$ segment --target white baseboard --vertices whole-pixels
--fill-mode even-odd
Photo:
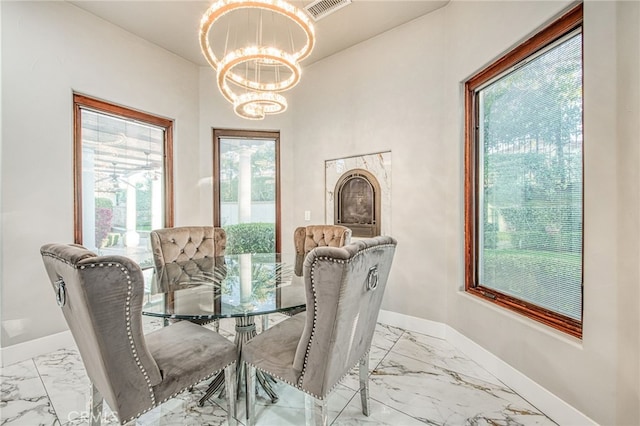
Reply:
[[[597,423],[552,393],[467,337],[445,324],[384,310],[379,313],[379,322],[404,329],[409,331],[428,335],[446,340],[459,350],[467,355],[533,405],[559,424],[570,426],[575,425],[586,426],[590,425],[597,426]]]
[[[0,364],[2,367],[26,360],[61,349],[76,346],[71,333],[69,330],[62,332],[25,342],[1,348],[0,351]]]
[[[379,322],[392,326],[446,340],[459,350],[467,355],[524,398],[559,424],[568,426],[575,425],[598,425],[594,421],[487,350],[446,324],[410,316],[389,311],[381,310],[378,318]],[[59,349],[71,347],[76,345],[69,330],[63,332],[22,343],[6,347],[0,349],[0,365],[5,366],[45,354]]]

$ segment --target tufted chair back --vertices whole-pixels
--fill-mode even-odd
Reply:
[[[391,236],[359,240],[342,248],[318,248],[312,251],[305,261],[304,277],[307,299],[306,323],[295,354],[293,369],[301,372],[297,383],[309,393],[320,396],[326,396],[344,375],[369,351],[386,285],[395,252],[396,242]]]
[[[226,267],[224,257],[217,256],[191,260],[184,262],[177,262],[166,264],[156,276],[156,280],[153,284],[158,286],[156,290],[163,293],[179,289],[183,289],[187,288],[189,282],[193,286],[198,286],[202,284],[200,278],[207,277],[207,281],[214,279],[220,283],[226,276]]]
[[[236,349],[233,344],[213,331],[188,322],[180,322],[144,336],[142,326],[142,310],[144,294],[144,280],[139,264],[124,256],[98,256],[80,245],[46,244],[40,249],[44,265],[64,316],[78,348],[88,376],[93,386],[91,423],[100,422],[102,398],[106,400],[109,406],[123,424],[224,368],[228,370],[231,380],[235,372]],[[229,409],[233,409],[231,399]]]
[[[150,238],[155,268],[159,275],[157,284],[164,291],[170,288],[173,283],[179,283],[185,280],[187,275],[191,276],[199,274],[203,271],[211,271],[214,264],[219,266],[224,262],[223,258],[226,250],[226,233],[223,228],[207,226],[187,226],[153,230],[150,234]],[[198,324],[206,324],[212,321],[215,323],[215,330],[219,331],[219,320],[205,320],[195,319],[191,321]]]
[[[226,234],[223,228],[207,226],[189,226],[185,227],[166,228],[154,230],[150,233],[150,238],[155,267],[159,269],[168,264],[178,262],[185,262],[205,258],[211,258],[217,256],[224,256],[226,248]]]
[[[296,255],[295,266],[295,271],[296,275],[301,276],[304,262],[306,255],[313,249],[317,247],[341,247],[350,243],[352,232],[349,228],[339,225],[311,225],[304,227],[298,227],[294,232],[294,243]]]
[[[305,404],[306,409],[319,403],[321,420],[315,424],[327,424],[327,397],[339,382],[354,366],[359,364],[361,397],[364,415],[369,414],[368,379],[368,362],[370,349],[380,308],[395,252],[397,241],[385,235],[356,241],[343,247],[318,247],[312,250],[305,259],[304,270],[304,280],[307,304],[305,313],[292,316],[255,337],[243,346],[242,357],[249,368],[247,375],[247,413],[248,425],[252,425],[254,420],[255,370],[260,370],[305,392],[305,398],[312,400]],[[312,424],[311,414],[307,412],[307,424]]]

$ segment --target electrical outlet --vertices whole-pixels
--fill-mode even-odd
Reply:
[[[311,211],[307,211],[309,210],[305,211],[304,216],[304,220],[306,221],[310,221],[311,219]]]

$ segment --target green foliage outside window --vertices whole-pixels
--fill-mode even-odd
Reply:
[[[581,317],[582,243],[582,77],[581,34],[577,34],[480,90],[480,126],[482,174],[482,248],[480,274],[483,285],[576,319]]]
[[[245,223],[226,226],[224,227],[227,237],[226,254],[257,253],[275,253],[275,224],[271,223]]]
[[[537,250],[523,250],[484,250],[484,265],[485,273],[492,278],[492,287],[524,300],[544,301],[546,308],[573,316],[577,316],[575,309],[576,299],[581,298],[581,275],[575,272],[581,270],[581,253],[556,253],[552,258],[548,252]],[[562,286],[550,285],[550,277],[553,277],[553,282],[562,282]],[[513,277],[518,277],[517,282]]]
[[[107,198],[99,197],[95,199],[95,243],[99,248],[106,244],[107,235],[111,232],[113,217],[113,204],[111,200]]]
[[[272,145],[265,144],[265,145],[257,147],[251,156],[251,199],[256,202],[265,201],[275,201],[275,157]],[[220,188],[221,202],[238,202],[238,183],[239,157],[236,152],[231,152],[222,156],[221,161],[221,177]]]
[[[152,211],[151,200],[152,192],[149,187],[141,184],[136,184],[136,229],[139,231],[151,231],[152,215]]]

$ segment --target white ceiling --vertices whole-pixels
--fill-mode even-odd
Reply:
[[[176,54],[198,65],[207,64],[200,50],[198,36],[200,18],[213,1],[179,0],[96,1],[90,0],[69,1],[79,7]],[[447,4],[449,0],[354,0],[351,4],[338,10],[315,23],[316,45],[311,55],[301,63],[303,67],[435,10]],[[312,2],[307,1],[289,1],[301,8]]]

